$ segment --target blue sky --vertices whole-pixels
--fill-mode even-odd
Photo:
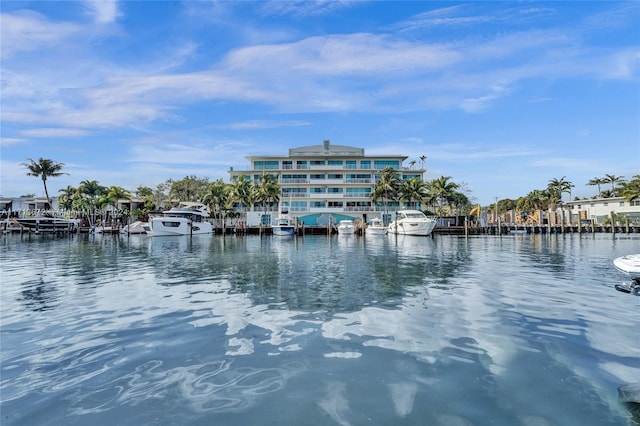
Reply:
[[[229,181],[228,168],[248,169],[247,155],[284,155],[290,147],[320,144],[326,138],[333,143],[364,148],[366,154],[402,154],[414,159],[426,154],[427,180],[444,175],[465,186],[473,200],[485,205],[498,198],[516,198],[536,189],[544,189],[550,179],[565,177],[575,185],[572,196],[592,196],[598,191],[586,181],[609,174],[630,178],[640,170],[640,2],[430,2],[332,1],[312,2],[124,1],[1,1],[1,161],[0,194],[5,197],[44,193],[40,179],[26,176],[22,161],[42,157],[65,163],[66,176],[48,180],[50,194],[86,179],[134,190],[191,175]]]

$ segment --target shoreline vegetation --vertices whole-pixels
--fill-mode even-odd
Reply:
[[[256,182],[243,175],[232,183],[191,176],[178,180],[169,179],[153,188],[142,186],[133,191],[117,186],[104,186],[95,180],[82,180],[77,187],[69,186],[58,191],[57,208],[52,210],[53,201],[48,192],[47,179],[67,174],[63,171],[64,163],[42,158],[35,160],[29,158],[22,166],[27,169],[26,175],[42,179],[46,198],[45,208],[2,211],[2,219],[25,215],[46,214],[86,219],[91,227],[99,223],[114,222],[125,224],[130,220],[147,220],[150,215],[157,214],[181,202],[198,202],[207,206],[212,222],[223,229],[231,228],[249,212],[273,213],[278,211],[282,193],[277,175],[264,172]],[[397,170],[388,167],[377,172],[374,180],[370,213],[382,215],[404,208],[419,209],[429,216],[455,218],[454,226],[478,227],[481,213],[485,213],[485,227],[501,225],[501,216],[510,213],[512,225],[531,226],[588,226],[587,218],[577,217],[576,223],[565,222],[562,196],[567,193],[571,199],[571,190],[576,186],[564,177],[550,179],[545,189],[536,189],[517,199],[501,199],[486,206],[473,203],[471,194],[464,184],[455,183],[449,175],[426,181],[418,177],[402,180]],[[597,199],[621,197],[630,202],[640,199],[640,175],[634,175],[628,182],[623,176],[607,175],[589,180],[586,185],[597,187]],[[624,225],[625,218],[612,216],[605,219],[603,225]],[[564,216],[559,221],[555,213],[559,207]],[[640,225],[627,219],[626,227]]]

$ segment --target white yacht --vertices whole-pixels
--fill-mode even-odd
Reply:
[[[149,222],[139,221],[135,221],[130,224],[124,226],[120,231],[121,234],[140,234],[151,233],[151,228]]]
[[[383,223],[382,219],[378,218],[373,218],[375,219],[371,219],[367,227],[365,232],[366,234],[377,235],[383,235],[387,233],[388,229]]]
[[[206,208],[202,203],[182,202],[179,206],[163,212],[163,215],[159,217],[153,217],[150,222],[151,234],[155,236],[190,235],[211,234],[214,232],[213,225],[206,220],[209,216]]]
[[[616,284],[615,287],[618,291],[640,295],[640,254],[631,254],[613,259],[613,263],[616,268],[628,275],[631,279],[630,283]]]
[[[427,217],[423,212],[416,210],[398,210],[395,215],[395,219],[389,225],[388,232],[392,234],[406,235],[427,236],[431,234],[437,223],[435,219]]]
[[[339,234],[353,234],[355,233],[355,229],[354,222],[353,220],[341,220],[338,225],[337,229]]]

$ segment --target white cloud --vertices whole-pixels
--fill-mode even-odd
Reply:
[[[13,13],[4,13],[0,14],[0,35],[2,39],[2,48],[0,54],[1,59],[8,59],[18,52],[33,51],[53,45],[70,36],[79,31],[80,27],[74,24],[68,23],[56,23],[52,22],[40,14],[32,11],[24,10]]]
[[[94,19],[97,24],[106,24],[114,22],[120,15],[117,1],[109,0],[85,0],[85,6],[87,11]]]
[[[60,138],[79,137],[86,136],[91,133],[84,130],[77,129],[61,128],[38,128],[36,129],[30,129],[19,132],[22,135],[30,137],[45,138]]]

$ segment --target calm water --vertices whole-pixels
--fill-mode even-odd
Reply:
[[[613,285],[627,279],[612,267],[612,258],[640,251],[640,235],[580,235],[459,238],[455,237],[323,236],[286,239],[251,237],[208,237],[86,236],[65,237],[1,235],[1,424],[6,425],[428,425],[629,425],[628,413],[617,401],[617,387],[640,381],[640,297],[615,291]]]

